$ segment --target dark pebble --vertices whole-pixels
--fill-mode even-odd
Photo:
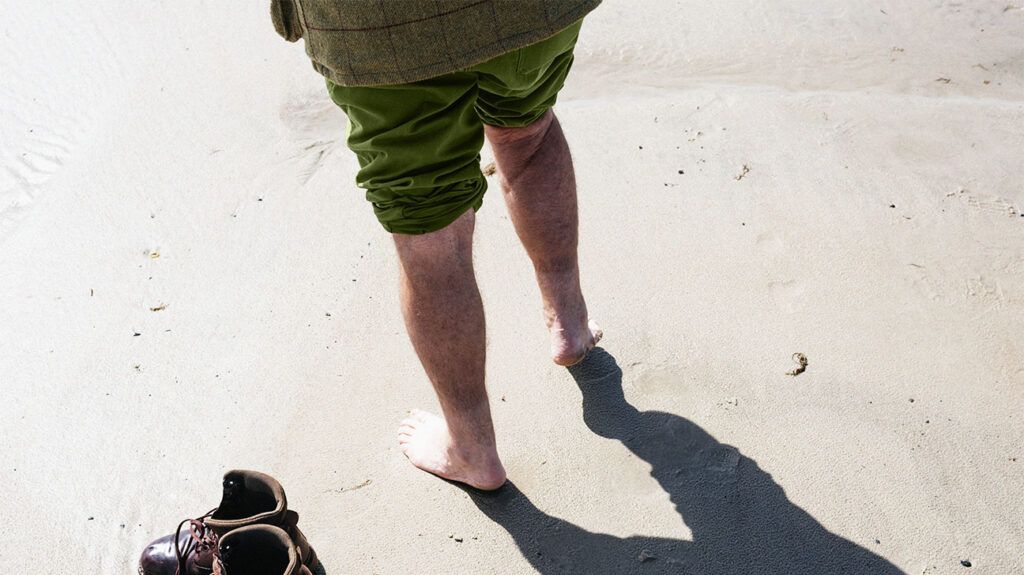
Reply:
[[[962,566],[967,567],[969,567],[968,568],[972,566],[972,563],[968,560],[961,560],[960,562]]]
[[[890,204],[889,206],[890,208],[894,208],[896,207],[895,204]]]

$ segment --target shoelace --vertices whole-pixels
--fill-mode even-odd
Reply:
[[[174,543],[178,564],[175,575],[186,575],[186,561],[191,554],[204,551],[211,547],[216,549],[218,542],[218,535],[206,525],[204,520],[212,515],[216,511],[216,507],[197,519],[186,519],[180,522],[175,532]],[[180,536],[182,528],[187,523],[189,523],[190,538],[183,549],[180,544]]]

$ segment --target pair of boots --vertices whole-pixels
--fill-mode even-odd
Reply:
[[[219,506],[201,517],[182,521],[175,532],[151,543],[142,553],[139,563],[139,575],[312,575],[319,565],[316,555],[297,526],[298,514],[288,509],[284,490],[277,480],[265,474],[253,471],[233,470],[224,475],[222,500]]]

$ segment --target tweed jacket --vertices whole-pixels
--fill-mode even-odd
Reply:
[[[601,0],[272,0],[271,15],[276,31],[288,41],[305,40],[305,47],[315,69],[329,79],[341,85],[362,86],[409,83],[464,69],[551,36],[584,16],[599,5]]]

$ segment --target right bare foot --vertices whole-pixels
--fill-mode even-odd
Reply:
[[[556,320],[550,328],[551,338],[551,353],[553,361],[558,365],[568,367],[581,362],[589,351],[602,339],[603,332],[595,322],[591,321],[585,326],[579,326],[574,329],[562,328]]]
[[[494,447],[469,447],[456,444],[452,438],[444,418],[419,410],[413,410],[407,418],[401,422],[398,434],[403,452],[414,466],[443,478],[463,483],[482,490],[493,490],[502,486],[506,480],[506,473]]]

